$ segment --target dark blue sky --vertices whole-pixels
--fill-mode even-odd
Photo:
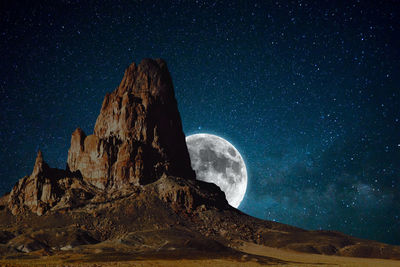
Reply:
[[[378,1],[161,1],[165,4],[154,4],[150,1],[105,1],[100,4],[90,1],[2,1],[0,5],[0,158],[0,193],[8,192],[18,179],[31,172],[37,148],[41,148],[51,166],[65,168],[71,133],[76,127],[81,126],[86,133],[91,133],[105,93],[114,90],[119,83],[127,66],[146,57],[161,57],[167,61],[174,83],[185,134],[204,132],[220,135],[235,145],[245,158],[249,174],[248,190],[240,209],[251,215],[310,229],[332,229],[365,238],[400,244],[400,1]]]

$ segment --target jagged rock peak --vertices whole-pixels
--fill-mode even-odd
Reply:
[[[40,149],[39,149],[37,153],[37,157],[36,158],[35,163],[31,176],[36,176],[45,171],[49,168],[49,167],[45,161],[44,160],[43,155]]]
[[[139,65],[136,65],[136,63],[132,63],[126,70],[123,78],[118,88],[118,95],[122,96],[126,92],[139,96],[143,93],[149,93],[154,97],[165,94],[164,95],[173,94],[173,90],[172,81],[165,61],[161,59],[143,59]]]
[[[39,149],[35,162],[32,174],[24,177],[17,182],[10,193],[8,201],[8,206],[10,210],[14,215],[30,211],[38,215],[42,215],[47,211],[53,209],[53,210],[68,209],[78,206],[94,195],[93,189],[89,186],[79,177],[69,171],[52,168],[44,161],[42,152]]]
[[[39,149],[38,150],[36,159],[36,163],[40,162],[44,162],[43,157],[42,151]]]
[[[52,172],[51,168],[47,164],[44,160],[41,150],[38,150],[33,170],[30,176],[26,176],[18,181],[11,191],[10,196],[9,205],[10,209],[13,214],[21,213],[26,209],[30,210],[38,215],[42,215],[49,206],[49,203],[54,203],[56,196],[52,187],[54,181],[51,176]]]
[[[165,62],[161,59],[143,59],[139,65],[133,63],[127,68],[120,84],[114,92],[106,94],[98,117],[95,126],[93,135],[86,136],[79,127],[73,134],[71,140],[71,147],[68,154],[68,168],[73,172],[79,171],[85,180],[101,189],[126,187],[131,185],[146,184],[156,181],[164,174],[179,176],[194,179],[195,175],[190,165],[190,160],[182,128],[181,121],[174,93],[172,80]]]
[[[121,139],[147,139],[148,135],[152,136],[153,133],[149,133],[146,128],[147,124],[143,125],[142,114],[146,113],[146,118],[150,116],[158,116],[158,118],[149,118],[152,119],[165,119],[164,123],[171,121],[176,124],[177,130],[181,130],[180,119],[171,78],[165,62],[161,59],[143,59],[139,65],[132,63],[126,70],[123,78],[118,88],[112,93],[106,95],[98,118],[95,125],[94,134],[101,138],[108,138],[113,135]],[[160,114],[162,109],[168,114]],[[149,114],[151,112],[156,114]]]

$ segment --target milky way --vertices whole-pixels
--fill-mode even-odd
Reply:
[[[222,136],[234,144],[246,160],[249,179],[247,194],[240,208],[245,212],[254,216],[310,229],[332,229],[365,238],[400,244],[400,49],[399,4],[395,1],[159,1],[166,4],[153,4],[149,1],[105,1],[99,4],[83,1],[57,1],[45,3],[41,1],[3,1],[0,5],[0,144],[0,194],[8,191],[19,178],[31,172],[37,148],[41,148],[50,166],[65,168],[71,132],[80,125],[88,134],[93,127],[105,93],[114,90],[122,78],[124,70],[132,61],[138,62],[145,57],[163,57],[167,62],[173,78],[185,135],[204,132]]]

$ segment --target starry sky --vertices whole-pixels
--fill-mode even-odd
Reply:
[[[79,126],[88,134],[92,132],[104,95],[117,87],[127,66],[146,57],[163,58],[167,61],[174,83],[185,134],[208,133],[219,135],[235,145],[246,161],[249,178],[247,193],[239,209],[253,216],[310,229],[330,229],[361,237],[400,245],[400,2],[395,0],[355,1],[158,1],[100,1],[82,1],[0,1],[0,194],[7,192],[18,179],[32,171],[37,149],[41,149],[47,162],[54,167],[65,168],[71,133]]]

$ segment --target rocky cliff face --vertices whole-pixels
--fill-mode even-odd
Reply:
[[[32,174],[19,180],[13,188],[9,195],[8,206],[10,210],[14,215],[28,211],[41,215],[52,208],[59,209],[68,209],[78,206],[95,195],[95,189],[88,185],[79,177],[67,171],[50,168],[43,158],[42,152],[39,149]]]
[[[8,206],[14,215],[29,210],[39,215],[51,210],[72,208],[86,202],[94,196],[113,192],[131,190],[136,186],[149,184],[165,176],[171,175],[181,177],[193,181],[196,175],[192,169],[174,93],[172,81],[165,62],[161,60],[144,59],[139,65],[132,63],[127,69],[120,85],[115,91],[106,95],[96,122],[93,134],[86,136],[82,129],[78,128],[72,134],[66,170],[59,170],[51,168],[44,162],[42,153],[39,151],[32,174],[23,178],[15,185],[10,194]]]
[[[48,205],[52,205],[55,201],[56,196],[55,193],[55,186],[53,180],[48,178],[46,174],[50,171],[49,167],[44,161],[43,156],[41,151],[39,149],[33,170],[31,175],[23,178],[15,185],[10,194],[10,207],[13,214],[15,214],[21,211],[21,209],[25,207],[31,210],[31,211],[40,215],[42,214]]]
[[[102,189],[117,189],[132,185],[147,184],[155,181],[165,174],[178,176],[192,179],[196,176],[190,166],[190,162],[173,88],[172,81],[165,62],[159,59],[155,60],[145,59],[138,66],[134,63],[128,67],[121,83],[115,91],[105,96],[100,113],[97,119],[93,135],[86,136],[79,127],[73,134],[71,140],[71,147],[68,154],[68,166],[70,171],[74,172],[79,171],[85,180]]]

